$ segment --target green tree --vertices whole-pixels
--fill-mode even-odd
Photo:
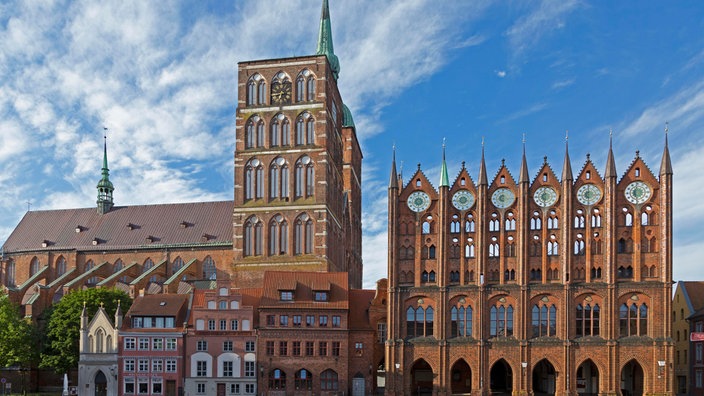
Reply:
[[[17,366],[24,368],[29,368],[37,361],[38,355],[36,329],[30,321],[22,316],[19,305],[10,301],[7,295],[0,295],[0,367]]]
[[[125,292],[115,289],[94,288],[74,291],[66,295],[47,312],[46,341],[41,357],[40,367],[53,369],[58,373],[63,373],[72,368],[77,368],[79,359],[80,318],[85,303],[88,316],[90,321],[102,304],[107,313],[112,318],[114,314],[119,300],[123,314],[127,312],[132,302],[131,298]]]

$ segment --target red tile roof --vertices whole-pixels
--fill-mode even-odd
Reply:
[[[261,300],[259,306],[261,308],[312,308],[347,309],[349,305],[348,298],[348,274],[343,272],[334,273],[320,272],[267,271],[264,275]],[[294,290],[293,301],[280,301],[279,290]],[[329,291],[328,302],[314,301],[314,293],[316,291]]]
[[[4,252],[9,253],[17,252],[73,249],[86,251],[149,247],[165,245],[232,245],[232,219],[233,201],[174,204],[142,205],[115,207],[105,214],[98,214],[96,208],[89,208],[37,211],[28,211],[4,244]],[[152,242],[147,241],[151,236]]]
[[[682,286],[683,284],[685,294],[691,304],[691,307],[694,312],[704,309],[704,282],[698,281],[682,281]]]
[[[353,289],[349,291],[350,306],[349,319],[349,328],[355,330],[372,330],[373,327],[369,320],[368,310],[376,294],[376,290]]]

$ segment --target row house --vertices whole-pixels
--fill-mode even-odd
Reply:
[[[195,290],[193,294],[193,301],[185,346],[185,394],[190,395],[256,395],[256,337],[253,325],[254,309],[255,292],[244,295],[237,289],[231,289],[229,281],[224,282],[220,281],[215,289]]]
[[[186,322],[191,296],[182,294],[162,294],[158,295],[146,295],[137,298],[128,312],[118,336],[118,371],[119,379],[118,396],[145,395],[158,395],[175,396],[182,393],[185,364],[183,354],[185,344]]]

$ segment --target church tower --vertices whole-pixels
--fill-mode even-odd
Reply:
[[[114,189],[113,185],[109,179],[109,173],[107,157],[107,153],[106,136],[104,139],[104,152],[102,170],[101,168],[102,177],[97,186],[98,193],[97,204],[97,210],[100,215],[104,214],[110,211],[113,206],[113,191]]]
[[[361,152],[350,110],[343,103],[337,84],[340,68],[333,46],[328,1],[323,0],[316,55],[240,62],[238,66],[238,105],[236,117],[235,179],[233,225],[233,245],[234,253],[233,276],[239,286],[260,285],[265,270],[349,272],[350,287],[361,288],[362,274],[361,243]]]

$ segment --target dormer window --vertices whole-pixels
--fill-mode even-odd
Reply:
[[[83,231],[83,227],[79,225],[77,225],[75,229],[75,232],[78,233],[82,232]]]
[[[281,290],[280,293],[280,301],[293,301],[293,291],[285,290]]]
[[[314,293],[314,300],[320,302],[324,302],[328,301],[329,297],[329,293],[326,291],[317,291],[315,292]]]
[[[92,243],[94,246],[100,244],[100,242],[101,242],[99,238],[93,238]]]

